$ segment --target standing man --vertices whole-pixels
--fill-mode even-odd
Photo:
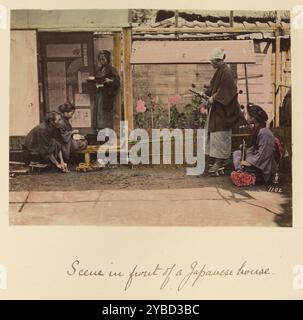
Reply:
[[[214,159],[213,165],[209,168],[208,173],[218,175],[219,169],[223,166],[224,160],[229,159],[231,154],[231,144],[232,128],[238,121],[241,115],[240,108],[237,97],[237,88],[233,73],[229,66],[227,66],[224,60],[226,56],[222,48],[215,48],[210,55],[210,61],[212,66],[216,70],[208,88],[205,93],[208,97],[208,103],[210,107],[208,119],[206,125],[207,138],[206,141],[206,154],[210,157]]]

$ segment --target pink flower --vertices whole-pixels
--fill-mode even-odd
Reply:
[[[206,114],[208,113],[207,106],[207,102],[203,100],[202,101],[199,107],[199,110],[201,114]]]
[[[204,106],[200,106],[200,110],[199,110],[201,114],[205,114],[205,116],[208,112],[208,111]]]
[[[179,95],[173,95],[168,97],[168,101],[171,105],[175,105],[179,104],[182,100],[182,97]]]
[[[136,112],[139,113],[144,113],[146,110],[145,103],[142,99],[138,99],[140,100],[137,100],[136,107]]]

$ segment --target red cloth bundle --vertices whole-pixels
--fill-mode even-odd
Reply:
[[[250,173],[239,171],[233,171],[230,176],[231,180],[232,180],[233,184],[239,187],[246,186],[244,187],[252,186],[255,184],[256,180],[256,176],[254,173]]]

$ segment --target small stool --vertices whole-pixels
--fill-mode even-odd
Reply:
[[[77,153],[81,153],[84,154],[84,163],[87,165],[89,165],[91,162],[90,154],[95,153],[97,153],[98,149],[101,146],[97,145],[90,145],[85,148],[85,149],[77,151]]]

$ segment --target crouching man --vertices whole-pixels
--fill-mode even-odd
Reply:
[[[61,120],[61,116],[57,111],[52,111],[47,114],[43,122],[32,129],[28,134],[25,139],[24,146],[28,153],[31,161],[35,161],[43,163],[51,163],[62,172],[67,172],[67,166],[63,159],[61,148],[61,144],[55,139],[58,134],[58,129],[60,126]]]

